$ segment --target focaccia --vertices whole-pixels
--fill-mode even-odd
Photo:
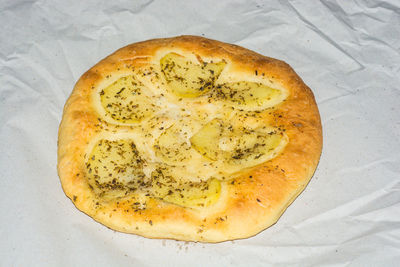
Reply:
[[[313,94],[290,66],[282,61],[266,57],[241,47],[196,36],[182,36],[171,38],[150,40],[129,45],[108,56],[81,76],[66,104],[59,130],[58,151],[58,171],[64,191],[77,208],[111,229],[152,238],[166,238],[189,241],[216,242],[253,236],[275,223],[288,206],[306,186],[315,171],[322,150],[322,129],[318,110]]]

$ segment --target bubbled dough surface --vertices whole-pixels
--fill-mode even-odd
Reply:
[[[321,128],[318,111],[312,94],[297,75],[283,62],[264,57],[248,50],[234,46],[198,37],[185,36],[168,39],[160,39],[128,46],[118,51],[95,66],[81,77],[65,107],[59,135],[59,162],[58,169],[64,190],[78,208],[109,227],[120,231],[139,234],[150,237],[214,242],[251,236],[274,223],[285,209],[302,190],[310,179],[317,165],[322,145]],[[206,209],[199,210],[187,209],[138,194],[131,195],[117,201],[102,201],[90,189],[85,179],[84,162],[95,140],[102,138],[115,138],[120,135],[135,140],[139,150],[150,161],[155,160],[154,151],[148,149],[162,132],[159,128],[172,126],[174,119],[172,111],[152,131],[153,138],[147,138],[132,125],[123,125],[106,116],[100,102],[99,92],[119,78],[135,72],[153,68],[153,74],[160,71],[158,62],[162,56],[169,52],[174,52],[196,60],[193,50],[205,61],[209,61],[223,58],[228,63],[216,83],[243,81],[259,82],[284,91],[288,98],[264,118],[272,125],[284,127],[290,141],[283,152],[277,157],[256,168],[237,177],[232,183],[224,184],[218,203]],[[139,75],[141,82],[150,89],[160,108],[157,112],[161,117],[165,110],[176,110],[177,115],[182,105],[177,98],[164,92],[162,76],[150,75],[143,76]],[[204,103],[198,106],[205,111],[198,113],[199,123],[192,124],[189,130],[194,132],[200,128],[206,113],[208,120],[221,116],[218,106]],[[194,100],[188,98],[185,105],[190,106]],[[255,122],[250,119],[241,122],[250,124]],[[194,173],[202,168],[194,165]],[[152,124],[151,118],[142,124]],[[140,203],[140,207],[134,207],[134,203]],[[197,176],[187,178],[197,180]]]

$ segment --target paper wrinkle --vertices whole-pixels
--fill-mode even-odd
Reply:
[[[364,13],[362,11],[352,12],[346,12],[341,5],[337,2],[333,3],[334,2],[325,1],[321,1],[321,4],[325,5],[328,9],[332,11],[332,15],[336,17],[339,22],[343,23],[350,28],[355,31],[359,31],[363,29],[359,28],[358,28],[353,25],[350,19],[353,17],[353,20],[355,16],[365,16],[372,19],[377,21],[386,23],[388,21],[384,21],[378,18],[373,16],[372,14]],[[361,8],[361,5],[356,7]]]
[[[66,63],[65,65],[67,66],[69,73],[69,77],[74,77],[73,68],[72,70],[72,65],[69,60],[67,56],[66,55],[64,48],[62,45],[62,44],[58,39],[57,41],[59,47],[60,47],[65,64]],[[65,99],[68,95],[63,94],[64,98]]]
[[[147,0],[149,1],[145,1],[145,3],[141,4],[141,2],[139,7],[138,7],[134,10],[132,10],[128,8],[123,8],[120,6],[116,5],[107,10],[110,11],[104,14],[108,14],[113,15],[115,14],[120,15],[120,13],[127,12],[133,15],[145,12],[146,8],[147,8],[155,1],[153,0]]]
[[[364,213],[361,213],[357,215],[351,216],[351,217],[359,222],[373,222],[371,223],[379,222],[381,225],[386,226],[385,223],[390,224],[394,223],[393,224],[395,229],[399,230],[398,227],[399,222],[400,224],[400,220],[395,218],[388,217],[387,214],[398,214],[400,209],[400,204],[398,203],[394,203],[394,204],[384,207],[373,210],[369,210]],[[399,194],[398,190],[397,190],[392,193],[394,194]]]
[[[360,71],[364,69],[365,68],[363,64],[362,64],[351,55],[342,48],[338,43],[334,41],[327,35],[322,31],[315,25],[305,18],[296,7],[287,0],[286,2],[288,7],[290,7],[295,14],[297,15],[299,19],[305,23],[307,27],[308,27],[312,30],[323,39],[334,47],[338,50],[344,55],[351,60],[356,63],[358,67],[359,68],[354,71]]]
[[[353,200],[349,200],[330,209],[326,209],[326,210],[303,221],[293,226],[294,229],[299,229],[305,226],[323,221],[329,222],[333,218],[337,218],[344,215],[347,216],[351,216],[358,210],[371,207],[371,203],[379,202],[379,200],[386,197],[391,190],[390,189],[399,185],[400,182],[394,181],[393,183],[388,185],[384,188],[377,190],[373,192],[368,192],[368,194],[359,197]],[[398,190],[395,190],[397,196]],[[398,220],[400,223],[400,216]]]
[[[365,37],[363,37],[361,38],[367,42],[370,41],[370,42],[374,42],[375,45],[379,44],[384,46],[385,47],[390,48],[391,51],[397,54],[400,54],[400,52],[399,48],[392,47],[391,45],[386,42],[371,35],[367,33],[365,33]]]
[[[2,171],[0,182],[0,208],[7,216],[0,222],[0,255],[5,266],[39,264],[45,266],[73,265],[78,266],[129,266],[133,264],[144,266],[186,266],[190,264],[212,266],[396,266],[400,260],[400,112],[400,2],[395,0],[379,1],[300,1],[278,0],[270,2],[254,1],[178,1],[84,1],[78,2],[13,0],[0,3],[0,126],[0,167]],[[79,212],[63,194],[56,172],[56,138],[64,104],[80,76],[95,63],[117,49],[136,41],[184,34],[204,35],[209,38],[242,45],[264,55],[281,59],[289,63],[313,91],[320,109],[324,136],[323,154],[315,175],[306,189],[294,202],[275,225],[252,238],[217,244],[188,243],[173,241],[153,240],[112,231]]]
[[[340,244],[341,245],[355,243],[360,242],[364,242],[366,238],[367,237],[373,235],[377,235],[382,238],[387,236],[387,234],[399,229],[397,229],[397,224],[392,223],[393,227],[391,228],[387,227],[391,224],[384,224],[380,223],[382,224],[371,224],[370,228],[363,231],[358,231],[360,232],[356,235],[351,237]],[[400,243],[397,239],[395,242],[391,242],[390,239],[385,241],[385,245],[388,246],[392,246],[396,248],[396,246],[400,244]]]
[[[396,163],[396,159],[385,158],[383,159],[378,159],[371,162],[365,163],[363,165],[359,166],[351,167],[347,167],[343,168],[340,170],[338,172],[339,175],[342,175],[349,172],[358,173],[356,172],[361,172],[372,167],[378,167],[375,165],[383,165],[383,163]],[[399,163],[398,160],[397,160],[398,164]],[[395,172],[393,173],[397,173],[399,172]]]
[[[331,101],[337,100],[341,98],[346,97],[353,95],[355,94],[353,92],[349,92],[347,93],[346,93],[332,97],[325,99],[322,100],[318,102],[318,105],[321,105]]]
[[[391,1],[394,3],[387,3],[390,1],[385,2],[381,1],[375,1],[375,6],[372,0],[372,4],[369,8],[375,9],[380,8],[385,9],[391,12],[396,12],[394,13],[400,14],[400,5],[398,6],[394,5],[395,1]],[[369,4],[367,3],[366,3],[367,5]]]
[[[22,1],[10,1],[7,3],[11,3],[11,4],[1,7],[1,10],[6,11],[11,11],[25,9],[27,8],[28,9],[38,2],[39,1],[32,0],[34,1],[28,1],[30,0],[25,1],[21,0]]]

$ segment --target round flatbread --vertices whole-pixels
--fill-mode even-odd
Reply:
[[[252,236],[275,223],[283,212],[305,187],[315,171],[322,149],[322,132],[319,114],[312,92],[286,63],[256,53],[238,46],[194,36],[181,36],[176,38],[157,39],[128,45],[99,62],[80,78],[66,104],[59,131],[58,152],[58,171],[64,191],[77,208],[111,229],[152,238],[166,238],[189,241],[218,242]]]

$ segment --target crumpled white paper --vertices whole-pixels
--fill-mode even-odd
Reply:
[[[342,1],[336,0],[302,1],[88,1],[2,0],[0,4],[0,201],[0,261],[2,266],[266,266],[398,266],[400,258],[400,1]],[[217,244],[187,243],[168,240],[153,240],[112,231],[77,210],[63,192],[56,171],[57,133],[64,103],[81,74],[101,59],[117,49],[130,43],[158,37],[167,37],[184,34],[193,34],[240,45],[268,56],[286,60],[313,90],[321,112],[324,134],[324,149],[318,169],[307,188],[283,215],[276,225],[252,238]]]

